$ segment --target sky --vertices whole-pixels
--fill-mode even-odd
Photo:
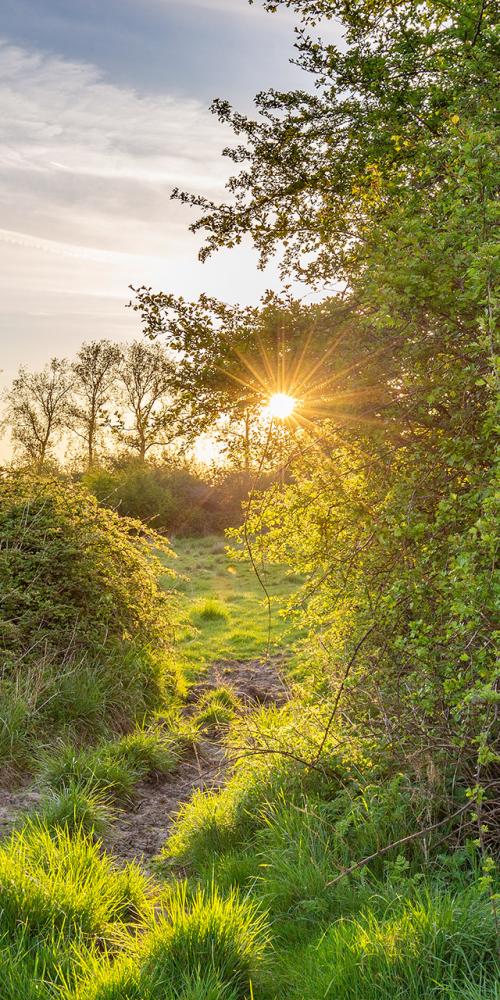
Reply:
[[[173,186],[219,198],[231,164],[219,155],[230,137],[207,109],[214,96],[226,97],[240,110],[249,111],[254,93],[267,87],[304,86],[303,74],[288,61],[293,53],[293,18],[285,11],[271,15],[243,0],[2,0],[0,18],[0,387],[8,385],[20,364],[38,369],[53,356],[73,357],[82,341],[104,337],[121,340],[141,335],[137,316],[125,306],[130,297],[128,284],[145,284],[194,298],[203,290],[229,301],[255,302],[267,287],[280,288],[275,267],[264,274],[257,271],[255,254],[250,246],[223,252],[204,265],[196,260],[201,238],[188,233],[191,210],[169,200]]]

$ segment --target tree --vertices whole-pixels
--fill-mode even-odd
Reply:
[[[257,307],[234,306],[205,295],[192,303],[174,295],[141,288],[136,290],[134,309],[140,313],[144,331],[148,337],[161,336],[178,358],[171,379],[182,416],[185,432],[191,435],[207,431],[220,441],[234,466],[248,470],[262,455],[269,429],[263,418],[263,406],[274,393],[285,392],[297,400],[297,409],[289,429],[316,422],[322,413],[336,411],[340,420],[349,421],[381,406],[383,391],[375,382],[368,338],[360,343],[353,337],[353,326],[357,321],[353,307],[333,297],[319,304],[305,304],[288,293],[280,295],[268,292]]]
[[[99,431],[108,423],[109,415],[107,410],[112,400],[113,391],[116,385],[118,364],[121,356],[119,347],[105,340],[83,343],[75,361],[71,366],[74,377],[74,386],[68,409],[70,428],[84,441],[87,458],[87,464],[89,469],[94,465],[96,447]]]
[[[139,459],[142,463],[153,447],[168,444],[178,434],[177,419],[178,411],[172,396],[172,384],[174,364],[159,344],[149,344],[143,341],[134,341],[123,350],[118,368],[118,380],[121,390],[124,412],[115,428],[115,433],[131,450],[137,453]],[[127,427],[127,420],[130,415],[131,423]]]
[[[284,271],[317,286],[332,280],[345,282],[344,301],[353,311],[351,350],[366,353],[384,404],[348,427],[335,416],[320,427],[328,448],[298,460],[293,483],[253,507],[249,531],[266,554],[311,575],[304,599],[313,636],[321,636],[336,690],[335,709],[371,732],[381,732],[394,753],[426,754],[445,771],[451,764],[474,785],[485,764],[495,760],[497,682],[491,636],[494,628],[495,466],[495,420],[498,403],[498,348],[496,338],[498,263],[495,229],[498,176],[496,1],[478,0],[268,0],[269,11],[286,5],[303,20],[297,39],[298,61],[314,80],[315,89],[259,94],[255,121],[233,111],[227,101],[216,101],[213,111],[234,130],[239,143],[226,153],[240,170],[228,183],[229,199],[222,205],[178,191],[176,196],[202,210],[193,228],[207,235],[202,257],[251,236],[264,264],[280,248]],[[325,16],[341,19],[343,47],[309,37],[307,25]]]
[[[68,398],[72,387],[72,374],[67,361],[55,358],[39,372],[30,372],[25,368],[21,368],[6,396],[8,407],[6,422],[10,425],[14,444],[36,469],[40,471],[52,455],[52,449],[64,428],[67,417]]]

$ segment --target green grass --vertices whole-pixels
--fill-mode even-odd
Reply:
[[[200,699],[195,717],[195,721],[200,730],[216,730],[227,729],[235,718],[237,711],[241,709],[241,703],[231,689],[224,687],[219,688],[206,692]]]
[[[87,785],[77,780],[71,780],[59,791],[50,791],[42,802],[37,815],[37,820],[48,829],[55,829],[62,827],[72,834],[77,835],[81,833],[97,838],[105,833],[115,816],[115,811],[111,805],[109,796],[106,791],[94,788],[91,783]]]
[[[50,830],[38,821],[32,821],[0,847],[0,887],[2,987],[9,983],[9,992],[2,992],[2,999],[11,994],[14,1000],[16,982],[22,983],[25,992],[19,992],[16,998],[54,994],[43,986],[48,983],[55,986],[74,982],[81,963],[97,952],[116,951],[120,941],[140,922],[151,918],[153,901],[150,885],[136,866],[130,865],[119,871],[108,857],[102,856],[98,844],[82,834],[74,835],[62,827]]]
[[[192,679],[217,659],[251,659],[264,655],[267,651],[269,619],[266,598],[251,566],[227,554],[224,539],[214,536],[203,538],[176,540],[174,547],[177,558],[173,561],[162,555],[165,566],[174,568],[179,577],[176,582],[166,575],[164,585],[169,591],[173,587],[185,612],[185,625],[179,636],[179,657],[188,677]],[[297,587],[297,578],[291,579],[282,567],[263,567],[261,571],[271,598],[271,653],[283,648],[291,650],[299,635],[299,629],[291,627],[281,614],[285,602]]]
[[[315,944],[303,950],[299,956],[287,952],[281,968],[288,1000],[335,998],[341,1000],[426,1000],[431,998],[464,996],[463,990],[477,983],[482,974],[492,989],[495,979],[494,961],[495,935],[492,912],[487,897],[474,888],[455,893],[421,890],[409,898],[387,905],[384,913],[367,910],[355,918],[339,920],[324,932]],[[484,996],[478,989],[476,996]]]
[[[179,761],[183,746],[182,740],[177,738],[175,732],[167,732],[159,727],[138,729],[114,741],[109,741],[90,748],[76,749],[72,744],[62,744],[56,753],[51,751],[40,758],[39,775],[42,784],[55,791],[63,792],[75,786],[85,791],[104,795],[111,800],[126,800],[132,796],[135,784],[142,778],[153,777],[171,772]]]
[[[166,895],[161,916],[157,918],[146,933],[138,937],[124,949],[120,958],[114,963],[100,961],[94,957],[88,960],[77,995],[80,1000],[173,1000],[178,997],[207,998],[225,997],[232,1000],[244,1000],[248,995],[250,981],[265,956],[268,941],[265,920],[254,905],[232,893],[224,898],[212,887],[206,891],[198,890],[193,894],[189,893],[186,884],[180,884]],[[66,996],[74,998],[71,990]]]
[[[84,672],[72,694],[70,676],[64,676],[51,708],[57,738],[34,756],[30,733],[33,706],[19,698],[0,701],[0,751],[35,757],[45,796],[37,814],[0,847],[0,996],[4,1000],[407,1000],[500,1000],[493,911],[473,843],[451,851],[414,840],[335,882],[340,871],[418,828],[427,812],[409,779],[374,761],[359,737],[332,730],[323,750],[321,768],[310,767],[323,735],[328,705],[309,688],[282,708],[265,707],[244,718],[238,698],[228,686],[205,692],[192,713],[182,714],[182,696],[215,660],[258,658],[266,652],[268,619],[259,584],[249,567],[226,556],[222,539],[207,538],[177,542],[175,594],[182,611],[177,662],[170,661],[163,679],[163,702],[142,713],[146,721],[123,735],[112,735],[112,726],[120,727],[119,702],[127,693],[129,664],[113,681],[112,699]],[[183,806],[159,860],[153,882],[133,864],[120,869],[102,850],[98,838],[132,797],[137,781],[169,774],[195,740],[223,737],[238,758],[220,791],[197,792]],[[266,574],[273,601],[271,651],[292,649],[300,633],[290,628],[278,612],[298,582],[276,568]]]

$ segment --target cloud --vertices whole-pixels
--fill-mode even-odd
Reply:
[[[105,240],[105,247],[130,252],[129,240],[140,241],[143,252],[157,252],[159,227],[176,221],[175,207],[168,201],[171,188],[178,184],[209,193],[221,193],[227,169],[219,154],[228,137],[205,107],[195,100],[171,95],[140,94],[132,88],[120,87],[108,82],[98,67],[16,47],[4,42],[0,43],[0,199],[5,227],[27,232],[72,243],[80,233],[83,243]],[[144,221],[137,232],[137,219]]]

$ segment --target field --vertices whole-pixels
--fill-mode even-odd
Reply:
[[[398,774],[381,782],[354,744],[341,754],[335,739],[326,745],[322,767],[306,767],[321,736],[322,708],[281,683],[291,676],[298,634],[278,612],[298,583],[276,567],[266,574],[272,609],[269,657],[267,605],[251,567],[226,555],[223,539],[183,540],[175,545],[177,558],[162,557],[179,577],[164,576],[162,586],[178,595],[179,613],[174,686],[170,683],[163,703],[130,732],[75,744],[51,740],[38,748],[32,785],[9,791],[9,823],[17,811],[15,832],[0,845],[1,961],[2,1000],[320,1000],[385,1000],[434,998],[490,1000],[499,996],[494,960],[494,918],[487,882],[477,863],[474,847],[428,861],[418,844],[392,852],[338,881],[341,871],[376,850],[378,845],[404,837],[415,821],[415,805],[405,779]],[[17,812],[29,800],[30,813]]]
[[[287,598],[293,594],[300,579],[280,567],[268,566],[261,567],[260,572],[270,598],[270,607],[260,582],[248,561],[241,558],[245,554],[219,536],[205,538],[179,539],[175,545],[176,559],[163,561],[179,576],[174,582],[174,591],[178,594],[185,623],[178,636],[178,655],[187,672],[197,676],[209,664],[219,659],[248,659],[287,649],[291,655],[299,633],[281,613]],[[167,576],[163,585],[170,588],[172,581]]]

